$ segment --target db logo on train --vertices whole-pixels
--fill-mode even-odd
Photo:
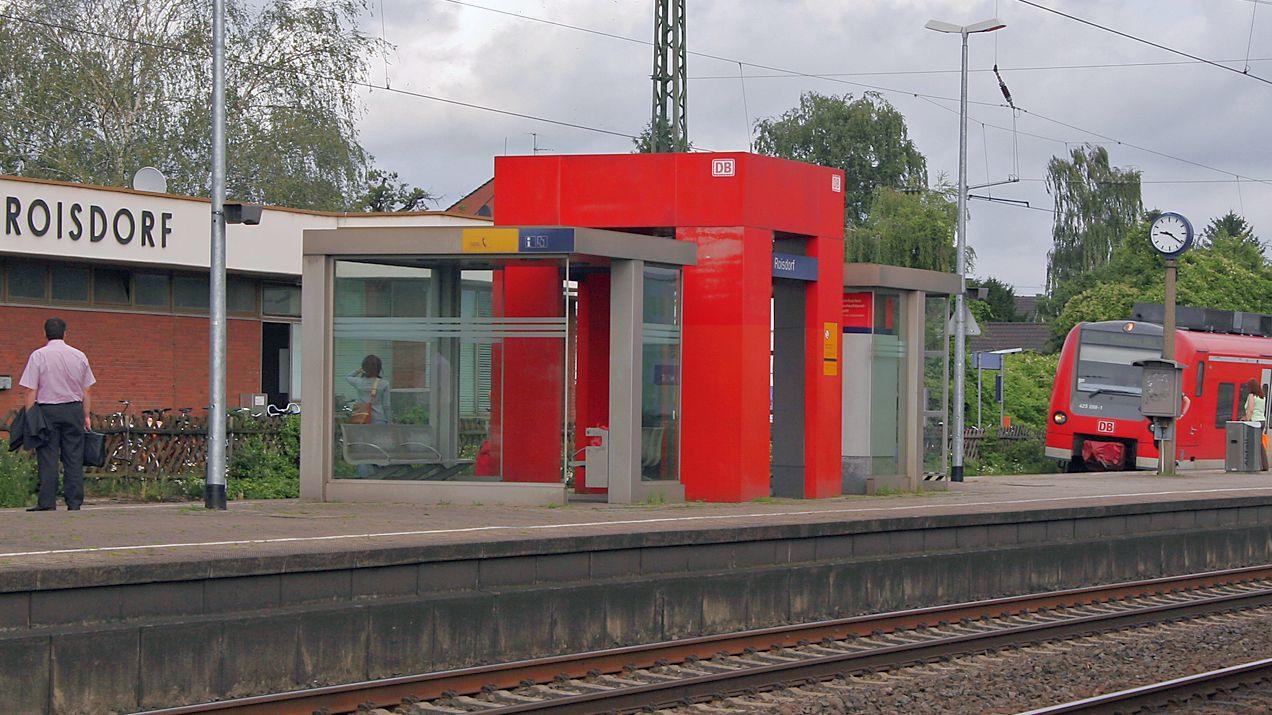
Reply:
[[[1115,423],[1111,420],[1100,420],[1097,424],[1097,431],[1103,433],[1115,433]]]

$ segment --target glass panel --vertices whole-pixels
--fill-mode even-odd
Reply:
[[[10,263],[7,269],[8,297],[12,300],[45,300],[47,296],[47,269],[45,265],[22,262]]]
[[[177,275],[172,277],[172,296],[174,308],[183,309],[198,309],[207,310],[209,306],[209,278],[205,275],[194,276],[188,275]]]
[[[120,305],[127,305],[131,303],[131,277],[129,271],[114,269],[95,269],[93,283],[93,302]]]
[[[1217,392],[1215,420],[1215,427],[1220,429],[1225,428],[1227,422],[1235,419],[1235,407],[1234,398],[1236,390],[1236,384],[1226,382],[1219,384]]]
[[[644,480],[678,480],[680,349],[680,278],[678,269],[653,266],[647,266],[644,271],[644,285],[642,341],[642,412],[641,475]]]
[[[228,277],[227,282],[227,312],[246,314],[256,314],[256,282],[250,279],[234,277]]]
[[[461,270],[457,261],[431,261],[428,267],[337,260],[335,283],[334,356],[335,478],[545,482],[556,483],[563,479],[565,321],[562,312],[561,264],[552,260],[488,270]]]
[[[875,318],[871,376],[872,387],[871,422],[871,473],[877,475],[896,475],[901,473],[904,447],[906,416],[903,397],[906,389],[904,362],[908,347],[904,340],[905,329],[901,294],[878,290],[875,295]]]
[[[51,295],[53,300],[63,301],[84,302],[89,301],[89,282],[90,272],[88,268],[73,266],[55,265],[50,268]]]
[[[300,315],[300,291],[299,286],[282,284],[273,284],[267,283],[262,285],[262,313],[270,315],[296,317]]]
[[[948,361],[949,357],[947,328],[949,315],[949,302],[945,296],[927,296],[925,300],[925,338],[923,400],[924,412],[922,426],[924,472],[945,474],[947,467],[948,417]]]
[[[170,304],[169,281],[169,276],[165,274],[138,273],[133,275],[134,287],[134,297],[136,305],[141,306],[168,308]]]

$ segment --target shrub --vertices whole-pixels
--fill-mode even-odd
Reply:
[[[36,462],[33,453],[25,451],[9,452],[5,443],[0,446],[0,507],[23,507],[35,504],[35,495],[38,489],[38,476]]]
[[[227,496],[231,499],[265,499],[294,498],[299,496],[299,417],[288,417],[276,443],[270,443],[258,436],[253,436],[235,448],[229,462],[229,473],[227,481]]]

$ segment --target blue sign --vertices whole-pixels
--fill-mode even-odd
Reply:
[[[974,352],[974,363],[976,368],[988,370],[1002,370],[1002,355],[990,352],[978,352]]]
[[[800,255],[779,253],[774,252],[773,259],[772,277],[809,281],[816,281],[818,277],[818,262],[817,258]]]
[[[575,243],[574,228],[520,228],[518,238],[518,253],[570,253],[574,251]]]

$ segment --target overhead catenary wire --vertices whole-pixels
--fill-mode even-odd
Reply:
[[[381,91],[518,118],[633,140],[639,139],[637,135],[624,132],[495,107],[398,88],[381,86],[364,80],[349,80],[297,69],[293,67],[230,59],[232,63],[264,70],[289,72],[297,76],[341,83],[374,91]],[[0,18],[107,39],[114,41],[169,51],[202,58],[205,54],[185,48],[110,34],[4,12],[0,12]]]
[[[1201,65],[1206,63],[1192,60],[1171,60],[1166,61],[1116,62],[1054,65],[1001,66],[1001,70],[1013,72],[1135,68],[1178,67]],[[918,69],[916,70],[885,70],[846,72],[817,72],[816,77],[859,77],[960,74],[960,69]],[[788,73],[748,74],[746,79],[775,79],[805,76],[801,74]],[[1246,62],[1272,62],[1272,57],[1245,58],[1214,60],[1215,62],[1235,64]],[[736,80],[736,75],[696,75],[688,78],[692,80]],[[993,73],[992,68],[969,68],[969,73]]]
[[[1271,85],[1272,80],[1256,75],[1204,58],[1146,39],[1067,13],[1042,5],[1031,0],[1017,0],[1017,2],[1078,22],[1127,39],[1147,45],[1228,71]]]

